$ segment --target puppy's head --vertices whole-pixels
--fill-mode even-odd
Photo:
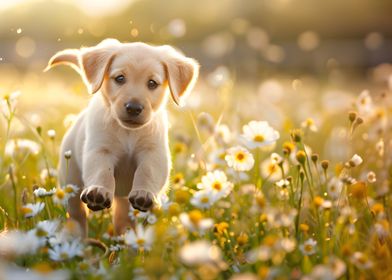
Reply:
[[[160,109],[166,104],[167,97],[169,93],[176,104],[181,105],[185,97],[191,90],[198,76],[199,67],[196,61],[181,54],[170,46],[152,46],[142,43],[122,43],[113,39],[107,39],[94,47],[78,49],[70,49],[58,52],[50,60],[47,69],[59,64],[68,64],[80,73],[89,89],[90,94],[101,90],[106,104],[109,108],[112,115],[122,127],[129,129],[137,128],[147,124]]]

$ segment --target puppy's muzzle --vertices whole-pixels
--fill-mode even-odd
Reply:
[[[129,102],[124,104],[126,112],[127,112],[128,116],[132,117],[136,117],[140,115],[142,112],[144,108],[143,105],[140,104],[135,102]]]

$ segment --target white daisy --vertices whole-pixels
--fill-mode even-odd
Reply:
[[[213,220],[210,218],[203,218],[203,217],[202,213],[198,210],[193,210],[188,213],[181,213],[179,217],[181,222],[189,231],[193,232],[197,232],[202,235],[209,229],[213,226]]]
[[[57,170],[53,168],[49,168],[49,169],[46,168],[41,171],[40,176],[41,180],[45,182],[49,177],[52,178],[56,178],[58,174]]]
[[[34,233],[30,232],[24,232],[16,230],[11,231],[2,231],[0,234],[0,256],[16,256],[28,254],[33,254],[37,251],[40,246],[40,241],[38,237]]]
[[[203,240],[195,241],[191,243],[186,244],[180,249],[179,254],[181,262],[188,266],[207,264],[216,264],[221,261],[222,257],[221,251],[218,246],[213,245],[207,241]]]
[[[281,163],[284,171],[284,174],[282,174],[282,169],[279,164],[279,162],[274,159],[272,154],[271,157],[263,161],[260,166],[261,173],[264,178],[271,181],[277,181],[282,179],[282,175],[285,175],[287,170],[288,170],[288,164],[285,160]]]
[[[196,192],[193,196],[190,201],[191,204],[198,208],[203,209],[209,209],[217,200],[217,198],[213,191],[212,191],[208,189],[204,189],[206,190],[201,190]]]
[[[360,165],[361,163],[362,165],[363,160],[358,154],[354,154],[351,159],[347,162],[347,165],[350,167],[355,167]]]
[[[359,252],[354,252],[350,259],[351,262],[359,269],[368,269],[372,267],[373,265],[372,261],[371,261],[365,253]]]
[[[132,221],[142,220],[146,219],[150,215],[150,211],[146,211],[144,212],[134,208],[132,207],[134,206],[130,205],[128,215]]]
[[[63,189],[65,193],[69,200],[70,197],[74,197],[78,192],[79,191],[79,187],[76,185],[72,184],[68,184],[64,186],[63,185]]]
[[[33,203],[35,204],[29,203],[22,206],[21,210],[25,218],[30,218],[35,216],[42,211],[45,206],[45,203],[43,202]]]
[[[312,255],[316,253],[317,240],[316,242],[315,240],[311,238],[307,240],[304,242],[305,243],[300,245],[300,249],[304,255]]]
[[[233,184],[227,180],[227,178],[224,172],[217,170],[216,170],[212,172],[208,172],[205,176],[202,177],[201,182],[196,186],[200,189],[213,191],[217,196],[218,199],[222,197],[226,197],[231,192],[233,188]]]
[[[236,146],[231,148],[227,150],[227,155],[226,153],[225,159],[229,167],[232,167],[234,170],[239,171],[248,171],[253,168],[254,164],[254,159],[252,154],[246,149],[240,146]]]
[[[83,256],[83,246],[78,239],[73,239],[72,241],[61,243],[56,245],[51,249],[49,249],[49,256],[51,260],[58,261],[65,261],[73,258],[77,256]]]
[[[340,195],[342,191],[344,184],[338,177],[332,177],[327,186],[327,192],[329,196],[333,199],[337,199]]]
[[[126,232],[124,236],[124,238],[125,244],[129,245],[135,249],[151,250],[151,247],[154,240],[154,229],[151,227],[143,228],[142,224],[137,224],[136,229],[132,229]]]
[[[42,197],[51,196],[55,193],[56,189],[54,188],[50,189],[52,190],[47,190],[44,188],[40,187],[36,189],[33,192],[36,197]]]
[[[54,236],[60,224],[59,220],[45,220],[37,223],[36,228],[35,228],[37,236],[42,237],[49,237]]]
[[[265,121],[252,121],[243,126],[243,132],[242,136],[245,141],[246,145],[251,149],[263,147],[271,145],[275,143],[280,137],[279,132],[275,130]]]
[[[13,139],[8,141],[5,147],[5,154],[10,157],[15,156],[29,154],[37,155],[38,154],[40,150],[40,146],[36,142],[26,139]]]
[[[356,101],[356,106],[360,115],[365,116],[366,116],[370,115],[373,111],[374,108],[372,99],[370,95],[369,90],[363,90],[358,97]]]
[[[64,189],[57,187],[59,188],[56,188],[54,193],[52,197],[54,203],[57,204],[63,205],[67,205],[68,201],[68,197],[69,198],[64,190]]]
[[[215,137],[218,143],[223,144],[227,144],[231,141],[232,137],[230,130],[228,126],[224,124],[219,124],[215,129]]]

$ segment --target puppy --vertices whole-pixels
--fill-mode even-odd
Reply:
[[[168,124],[166,106],[169,93],[176,104],[180,104],[193,87],[198,75],[199,67],[196,61],[181,54],[170,46],[151,46],[140,42],[130,43],[122,43],[113,39],[108,39],[93,47],[78,49],[69,49],[56,53],[50,60],[46,70],[60,64],[67,64],[79,72],[93,97],[85,110],[81,112],[76,121],[63,138],[59,166],[59,178],[61,185],[74,184],[80,187],[79,195],[70,199],[68,210],[70,217],[78,222],[84,235],[87,233],[86,209],[83,204],[84,202],[91,211],[97,211],[114,206],[113,221],[116,234],[121,234],[131,224],[128,216],[129,204],[142,211],[147,211],[156,203],[159,193],[164,191],[167,185],[171,162],[168,141]],[[69,150],[73,153],[67,164],[64,153]]]

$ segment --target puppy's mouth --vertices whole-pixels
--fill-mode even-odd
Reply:
[[[133,129],[139,128],[145,125],[146,123],[146,122],[138,120],[130,119],[121,119],[119,120],[122,126],[126,128]]]

